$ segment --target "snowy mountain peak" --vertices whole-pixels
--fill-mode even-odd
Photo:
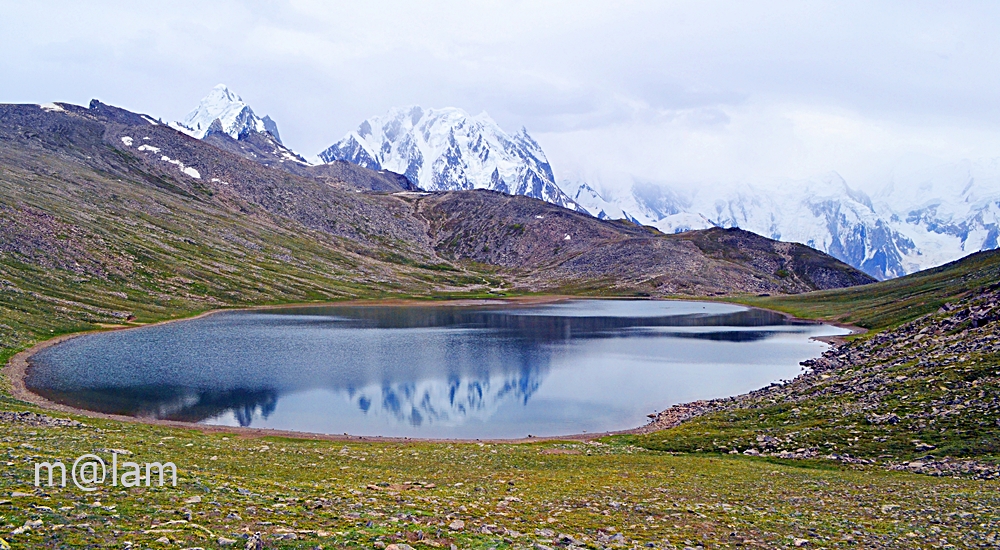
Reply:
[[[384,116],[372,117],[360,124],[357,129],[318,155],[325,162],[344,160],[370,168],[388,170],[402,174],[425,190],[489,189],[509,194],[526,195],[583,212],[556,184],[550,165],[540,146],[530,136],[525,128],[512,135],[506,132],[485,112],[472,116],[460,108],[425,109],[419,106],[391,108]]]
[[[268,133],[281,143],[276,123],[269,116],[258,117],[251,108],[240,96],[233,92],[225,84],[218,84],[202,99],[197,108],[190,112],[183,121],[171,123],[171,127],[198,139],[204,139],[217,119],[220,123],[221,131],[236,140],[249,132]]]
[[[654,226],[667,233],[713,226],[742,228],[773,239],[802,243],[827,253],[880,279],[897,277],[950,262],[971,253],[1000,247],[1000,159],[964,161],[916,170],[897,170],[883,187],[872,196],[849,185],[836,171],[808,180],[771,181],[760,186],[748,184],[715,188],[707,186],[676,191],[664,186],[633,183],[632,188],[614,195],[602,194],[594,182],[562,182],[563,187],[579,203],[599,218],[624,219]]]

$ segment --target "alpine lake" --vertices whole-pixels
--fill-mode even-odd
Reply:
[[[33,356],[26,383],[30,390],[52,401],[97,412],[220,425],[258,427],[317,433],[424,438],[515,438],[615,431],[642,426],[650,413],[678,403],[740,394],[800,374],[800,361],[819,356],[828,346],[814,338],[849,333],[843,328],[795,321],[773,312],[729,304],[675,301],[581,299],[534,305],[484,301],[471,305],[337,305],[225,311],[194,319],[132,329],[86,334],[42,350]]]

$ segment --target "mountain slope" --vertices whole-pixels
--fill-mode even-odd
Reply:
[[[71,105],[0,105],[0,346],[7,350],[45,334],[50,328],[161,318],[167,312],[185,312],[230,305],[397,295],[426,296],[455,293],[571,291],[623,295],[644,295],[795,292],[834,285],[865,283],[869,279],[818,252],[807,252],[834,277],[818,276],[782,244],[753,236],[711,247],[698,244],[696,235],[668,235],[627,223],[603,221],[538,200],[486,191],[431,193],[363,193],[356,182],[302,176],[263,165],[174,130],[148,117],[94,101],[87,108]],[[719,240],[706,232],[705,241]]]
[[[741,230],[715,230],[667,236],[653,229],[624,222],[603,222],[590,216],[520,196],[484,191],[443,193],[412,199],[418,206],[418,212],[428,220],[433,246],[444,258],[454,261],[465,260],[508,268],[521,284],[541,291],[555,283],[566,288],[627,292],[655,295],[727,293],[727,288],[754,293],[789,293],[870,283],[873,279],[830,257],[802,245],[780,243]]]
[[[318,165],[312,165],[293,152],[276,143],[270,134],[255,132],[242,135],[237,140],[222,132],[209,132],[203,140],[215,147],[244,157],[264,166],[274,168],[334,185],[353,187],[369,191],[392,192],[420,190],[403,175],[385,170],[374,170],[353,164],[341,161]]]
[[[661,412],[646,430],[668,429],[633,439],[634,443],[657,450],[723,452],[770,456],[787,459],[828,459],[854,464],[871,464],[937,476],[968,476],[983,479],[1000,479],[1000,378],[996,369],[1000,351],[1000,251],[984,251],[936,269],[851,290],[826,291],[789,297],[744,300],[819,319],[846,320],[872,328],[873,332],[829,350],[820,358],[803,363],[810,369],[789,383],[777,384],[741,396],[679,405]]]
[[[428,191],[487,189],[505,193],[532,197],[572,209],[578,208],[557,186],[550,166],[542,150],[523,128],[514,135],[507,134],[485,112],[473,117],[461,109],[451,108],[425,110],[419,107],[394,108],[383,117],[373,117],[363,122],[356,131],[350,133],[318,155],[326,162],[346,161],[373,169],[385,169],[402,174],[421,188]]]
[[[544,152],[523,128],[513,136],[503,131],[485,112],[473,117],[458,108],[429,109],[414,107],[392,109],[384,116],[369,119],[319,155],[327,163],[316,168],[281,143],[275,123],[268,117],[259,118],[241,98],[220,83],[182,122],[170,124],[176,129],[267,166],[323,181],[356,182],[361,189],[392,192],[422,189],[432,191],[485,189],[537,198],[604,219],[624,219],[672,233],[714,227],[739,227],[776,240],[805,244],[829,254],[879,279],[889,279],[945,263],[972,252],[997,248],[1000,235],[1000,161],[964,162],[924,170],[896,173],[882,189],[871,195],[852,188],[837,173],[807,181],[705,188],[692,191],[680,191],[648,183],[635,182],[629,191],[608,198],[586,181],[567,181],[558,186]],[[354,171],[342,162],[373,170],[369,172]]]
[[[948,303],[970,298],[1000,282],[1000,250],[990,250],[976,253],[948,264],[899,278],[860,288],[845,288],[801,295],[793,299],[777,296],[762,298],[748,298],[742,299],[759,306],[788,312],[801,317],[826,319],[853,324],[875,330],[892,328],[936,311]]]
[[[403,176],[386,170],[369,170],[362,167],[339,162],[316,166],[310,164],[303,157],[282,144],[276,124],[268,117],[259,118],[248,104],[221,83],[213,89],[183,121],[169,124],[172,128],[224,150],[231,152],[263,165],[276,168],[299,175],[338,185],[350,185],[366,190],[391,192],[417,190],[416,186]]]

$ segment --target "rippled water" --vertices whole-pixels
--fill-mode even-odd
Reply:
[[[460,306],[337,306],[220,313],[194,320],[79,337],[35,354],[27,381],[30,389],[52,400],[95,411],[206,423],[362,435],[483,438],[551,435],[624,429],[644,424],[646,414],[679,402],[737,394],[798,375],[800,361],[820,355],[826,346],[810,337],[847,333],[843,329],[822,325],[791,324],[778,314],[731,305],[667,301],[579,300],[532,307],[502,305]]]

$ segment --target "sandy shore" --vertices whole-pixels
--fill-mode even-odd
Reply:
[[[471,307],[489,305],[538,305],[585,298],[569,296],[531,296],[500,299],[462,299],[446,301],[435,301],[411,299],[361,300],[327,303],[308,303],[213,310],[193,316],[140,325],[106,325],[101,329],[58,336],[42,342],[13,356],[3,370],[3,375],[10,381],[13,397],[51,411],[94,418],[195,430],[205,433],[226,433],[248,438],[279,437],[332,441],[399,442],[467,442],[500,443],[530,443],[546,441],[589,441],[612,435],[647,433],[649,425],[611,432],[569,434],[557,436],[532,437],[508,439],[450,439],[339,435],[261,428],[222,426],[102,413],[69,406],[51,401],[29,390],[25,383],[30,365],[29,358],[40,351],[77,337],[112,330],[127,330],[197,319],[224,312],[241,311],[263,311],[274,309],[332,306],[434,306]],[[838,323],[799,319],[777,311],[790,320],[813,324],[826,324],[850,330],[853,335],[866,332],[863,328]],[[832,345],[843,343],[848,335],[813,338]],[[750,307],[742,304],[730,303],[742,307]]]

